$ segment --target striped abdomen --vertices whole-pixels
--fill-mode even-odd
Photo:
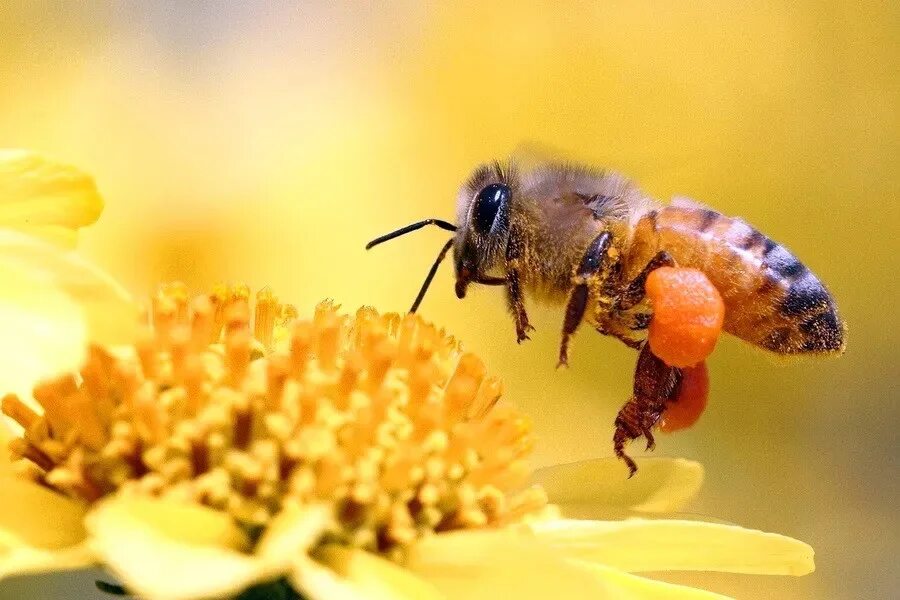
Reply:
[[[678,265],[702,270],[719,290],[726,305],[724,329],[739,338],[774,352],[785,354],[838,352],[844,349],[844,326],[838,315],[834,301],[822,283],[789,251],[743,221],[703,207],[673,205],[650,211],[638,221],[627,256],[627,272],[633,274],[661,249],[667,251]]]

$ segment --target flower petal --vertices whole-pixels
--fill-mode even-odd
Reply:
[[[11,268],[0,249],[0,280],[4,281],[0,289],[0,329],[3,333],[5,342],[0,348],[0,393],[14,393],[27,400],[31,395],[32,386],[41,378],[77,368],[83,360],[87,341],[87,330],[80,310],[70,297],[51,283],[38,280],[34,273],[29,273],[19,268]]]
[[[77,230],[58,225],[38,225],[34,226],[18,226],[14,228],[15,230],[44,241],[61,248],[69,250],[76,248],[78,240],[78,234]]]
[[[633,600],[729,600],[729,597],[704,590],[681,585],[664,582],[634,575],[603,565],[581,561],[573,561],[578,567],[586,570],[603,581],[611,592],[610,598],[625,598]]]
[[[246,542],[242,534],[227,515],[198,506],[178,504],[161,500],[116,498],[102,503],[88,515],[87,526],[92,535],[91,544],[98,556],[121,580],[127,589],[145,600],[191,600],[233,596],[255,583],[276,578],[283,573],[269,563],[235,551]]]
[[[94,556],[87,544],[81,544],[67,549],[50,551],[19,545],[16,540],[4,539],[4,535],[0,531],[0,580],[11,576],[77,569],[89,566],[94,563]]]
[[[283,560],[287,557],[305,555],[310,547],[320,538],[331,517],[329,509],[323,505],[315,505],[302,507],[289,507],[284,509],[270,522],[258,543],[255,553],[264,559],[275,560]]]
[[[10,227],[52,225],[74,229],[95,223],[103,209],[103,202],[91,177],[71,166],[54,161],[37,153],[25,150],[5,150],[0,150],[0,226]]]
[[[295,568],[289,578],[291,585],[302,597],[311,600],[369,600],[368,596],[332,570],[308,558],[298,558]]]
[[[61,322],[72,321],[72,308],[65,312],[62,302],[37,310],[33,305],[41,301],[42,296],[49,295],[55,302],[62,293],[80,310],[81,320],[86,324],[90,341],[110,345],[132,342],[137,326],[138,309],[126,291],[110,276],[74,253],[62,251],[56,247],[21,233],[8,230],[0,230],[0,273],[4,277],[0,300],[10,311],[21,310],[25,314],[44,314],[50,307]],[[37,329],[33,332],[50,338],[57,334],[57,328]],[[60,338],[69,330],[80,332],[76,319],[73,325],[59,332]],[[28,335],[18,340],[31,340]]]
[[[174,542],[197,546],[211,546],[240,551],[248,549],[249,541],[246,535],[227,514],[203,506],[169,500],[141,497],[120,497],[111,498],[97,505],[87,516],[86,525],[89,532],[94,536],[108,534],[114,525],[152,530],[156,534]]]
[[[331,544],[316,551],[316,558],[329,567],[343,583],[361,597],[370,600],[440,600],[444,597],[431,585],[408,570],[368,552],[359,549]],[[323,579],[304,578],[304,565],[300,564],[296,579],[300,591],[316,599],[327,600],[332,598],[332,589],[322,586]]]
[[[413,547],[407,566],[414,573],[432,584],[449,599],[472,600],[492,600],[499,597],[542,600],[549,598],[566,598],[570,600],[606,598],[610,591],[601,579],[563,560],[531,536],[512,530],[471,530],[436,535],[422,540]]]
[[[82,523],[86,510],[85,506],[72,500],[29,481],[12,477],[3,477],[0,481],[0,530],[8,542],[14,538],[24,545],[37,549],[54,550],[69,547],[79,543],[85,538],[86,533]],[[4,560],[0,552],[0,561]]]
[[[81,543],[86,535],[82,522],[85,511],[84,506],[31,482],[13,477],[8,472],[0,478],[0,578],[24,573],[77,568],[93,562],[91,552]]]
[[[628,471],[623,462],[615,458],[603,458],[547,467],[536,471],[533,480],[544,488],[551,503],[563,506],[588,504],[642,512],[672,512],[681,510],[696,494],[703,482],[704,472],[702,464],[683,459],[655,458],[637,458],[638,470],[633,479],[627,479]]]
[[[623,521],[590,521],[562,520],[537,523],[531,526],[539,538],[547,542],[570,557],[598,563],[626,571],[691,570],[759,574],[805,575],[814,570],[813,549],[807,544],[785,536],[728,525],[695,521],[630,519]]]
[[[10,419],[4,416],[0,418],[0,482],[4,478],[14,476],[12,467],[13,463],[13,458],[10,451],[9,444],[13,437],[12,430],[9,423]]]

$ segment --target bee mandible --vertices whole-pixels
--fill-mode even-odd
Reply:
[[[700,269],[717,288],[725,304],[724,330],[755,346],[783,355],[840,353],[845,348],[845,328],[832,297],[820,280],[791,252],[739,218],[731,218],[691,200],[676,198],[666,206],[654,201],[624,176],[579,165],[547,162],[521,172],[514,163],[495,162],[478,167],[458,193],[456,224],[438,219],[420,221],[370,241],[366,249],[432,224],[455,233],[436,258],[409,312],[416,312],[441,262],[452,248],[457,298],[464,298],[470,284],[504,287],[518,342],[526,341],[531,327],[524,302],[525,294],[537,301],[565,306],[558,360],[560,365],[567,365],[569,342],[583,322],[602,334],[614,337],[640,352],[634,376],[633,395],[615,417],[614,450],[634,474],[637,465],[625,453],[625,444],[644,436],[649,450],[654,447],[653,430],[668,405],[677,398],[684,370],[666,364],[651,352],[646,337],[653,309],[645,295],[645,281],[652,271],[665,265]]]

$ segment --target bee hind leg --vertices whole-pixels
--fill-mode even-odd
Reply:
[[[629,469],[629,478],[638,470],[635,463],[625,452],[625,447],[628,443],[641,437],[645,437],[647,441],[647,449],[652,450],[655,445],[653,430],[665,409],[678,393],[682,378],[682,371],[676,367],[668,366],[651,352],[648,343],[641,348],[634,375],[633,395],[620,410],[615,420],[615,432],[613,438],[615,455],[624,461]]]
[[[590,293],[589,284],[590,279],[599,279],[603,269],[606,265],[607,251],[611,243],[611,235],[607,232],[603,232],[596,237],[588,247],[576,271],[573,279],[575,284],[568,300],[564,320],[559,355],[559,359],[557,367],[566,366],[568,362],[568,348],[570,341],[583,319],[588,303]]]
[[[620,310],[629,310],[641,302],[645,296],[645,290],[646,280],[650,273],[658,268],[665,266],[675,266],[675,260],[665,251],[660,251],[647,263],[641,271],[624,289],[617,299],[616,308]]]

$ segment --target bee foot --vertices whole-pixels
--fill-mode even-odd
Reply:
[[[634,460],[624,452],[624,448],[616,449],[616,456],[624,462],[629,471],[628,478],[632,478],[638,470],[637,466]]]
[[[652,432],[649,428],[642,431],[643,435],[647,439],[646,446],[646,450],[651,451],[655,449],[655,440]]]
[[[557,365],[556,366],[557,369],[564,367],[568,368],[568,346],[565,339],[560,349],[560,351]]]
[[[633,404],[630,400],[619,413],[616,419],[615,424],[616,429],[613,438],[615,455],[625,463],[629,471],[628,479],[634,476],[637,470],[637,466],[634,460],[624,452],[626,443],[638,438],[640,434],[632,428],[629,422],[629,407]]]
[[[517,343],[521,343],[524,341],[531,339],[527,332],[536,330],[535,328],[526,322],[518,327],[517,328]]]

